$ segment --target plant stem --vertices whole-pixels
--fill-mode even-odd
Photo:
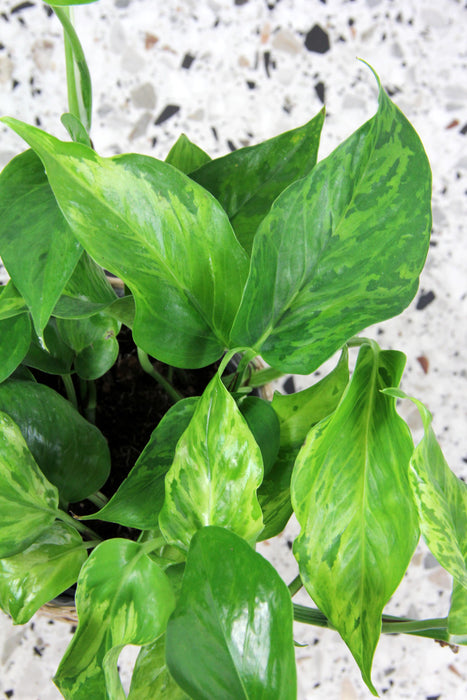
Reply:
[[[94,540],[102,541],[102,539],[90,528],[80,521],[74,518],[67,513],[61,510],[54,513],[58,519],[72,526],[80,532]]]
[[[418,620],[399,618],[394,618],[386,616],[383,616],[382,627],[382,633],[401,633],[416,634],[420,632],[429,631],[437,629],[445,632],[447,628],[447,618],[437,618],[422,620]]]
[[[65,388],[68,399],[77,411],[78,409],[78,403],[76,393],[71,375],[69,374],[63,374],[61,376],[64,383]]]
[[[288,586],[289,591],[292,598],[303,586],[303,584],[300,575],[297,575],[293,580]]]
[[[98,491],[93,494],[92,494],[86,498],[97,507],[99,508],[103,508],[108,502],[107,496]]]
[[[86,404],[83,411],[85,418],[91,423],[95,424],[96,417],[97,395],[96,385],[95,381],[85,381],[86,389]]]
[[[165,390],[175,404],[176,403],[183,398],[174,388],[153,366],[147,354],[138,347],[137,350],[138,358],[142,369],[155,379]]]
[[[247,386],[254,388],[260,387],[272,381],[280,378],[286,375],[281,371],[271,367],[259,370],[253,371],[250,377],[247,382]]]

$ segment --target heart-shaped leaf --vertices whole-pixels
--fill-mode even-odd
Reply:
[[[181,134],[178,139],[172,147],[164,161],[175,167],[183,173],[188,174],[200,167],[207,162],[211,161],[210,156],[189,140],[185,134]]]
[[[382,610],[399,584],[410,561],[419,537],[418,516],[409,481],[409,461],[414,448],[408,427],[395,411],[394,400],[382,394],[381,389],[399,384],[405,362],[404,354],[394,351],[381,351],[375,343],[361,347],[352,379],[335,411],[311,430],[296,460],[291,483],[292,504],[302,530],[294,545],[294,553],[298,561],[302,580],[311,597],[342,636],[360,667],[364,680],[372,692],[376,692],[371,681],[372,660],[380,634]]]
[[[79,622],[77,630],[61,662],[54,681],[66,700],[118,700],[126,698],[118,676],[117,661],[121,648],[127,644],[144,645],[152,642],[165,632],[167,621],[175,606],[175,598],[167,577],[147,554],[144,545],[125,539],[111,539],[98,545],[82,568],[78,582],[75,599]]]
[[[199,400],[190,423],[177,444],[173,463],[166,476],[164,504],[159,517],[159,525],[168,542],[188,551],[191,536],[200,528],[206,525],[220,525],[230,529],[253,544],[263,527],[261,510],[255,493],[262,479],[263,471],[261,452],[234,400],[216,373]]]
[[[245,541],[226,529],[206,526],[193,537],[187,561],[180,599],[167,627],[166,654],[168,667],[176,682],[195,700],[218,698],[225,700],[265,700],[269,698],[296,699],[296,676],[292,629],[293,616],[291,599],[287,587],[275,570],[263,557],[252,550]]]

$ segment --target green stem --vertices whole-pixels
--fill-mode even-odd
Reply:
[[[77,411],[78,409],[78,403],[76,393],[71,375],[69,374],[63,374],[61,376],[64,383],[65,388],[68,399]]]
[[[247,386],[254,388],[260,387],[270,382],[285,376],[283,372],[274,368],[265,368],[265,369],[253,371],[253,372],[247,382]]]
[[[90,528],[80,521],[74,518],[64,511],[58,510],[55,514],[58,519],[72,526],[76,529],[83,534],[88,536],[93,540],[97,540],[102,541],[102,539]]]
[[[147,354],[138,347],[137,350],[138,358],[142,369],[155,379],[165,390],[175,403],[183,398],[174,388],[153,366]]]
[[[97,507],[102,508],[108,503],[108,499],[105,495],[98,491],[91,495],[86,498]]]
[[[293,580],[288,586],[289,591],[292,598],[303,586],[303,584],[300,575],[297,575]]]
[[[87,420],[95,425],[96,418],[97,396],[96,384],[95,381],[86,381],[86,398],[87,396],[86,404],[84,408],[84,415]]]

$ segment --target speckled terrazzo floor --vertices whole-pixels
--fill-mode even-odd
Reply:
[[[102,155],[133,151],[164,157],[181,130],[213,156],[255,142],[304,123],[326,103],[327,116],[322,139],[321,158],[374,113],[376,106],[376,86],[369,70],[355,59],[361,56],[375,67],[388,91],[420,133],[432,165],[434,220],[432,243],[417,298],[403,315],[368,331],[383,347],[400,349],[409,356],[403,388],[424,401],[434,413],[434,426],[449,462],[458,475],[467,478],[467,239],[467,3],[463,0],[353,0],[164,0],[102,0],[76,10],[76,21],[94,78],[94,144]],[[60,27],[40,1],[22,2],[0,0],[0,113],[36,123],[64,138],[59,116],[67,108]],[[430,641],[398,636],[382,638],[374,661],[374,681],[382,696],[393,698],[460,700],[467,697],[467,649],[456,655]],[[0,696],[28,700],[51,700],[61,696],[49,681],[70,638],[70,626],[37,616],[27,626],[14,628],[4,614],[0,618]],[[370,697],[344,644],[332,632],[297,625],[296,639],[308,646],[298,649],[299,700],[319,698],[347,700]],[[387,612],[418,617],[442,616],[448,611],[450,580],[424,548],[420,547],[402,584]],[[296,574],[288,546],[297,530],[293,522],[276,544],[262,544],[261,552],[273,559],[287,582]],[[0,167],[23,148],[23,143],[3,127],[0,131]],[[134,652],[130,649],[121,665],[125,678]],[[295,385],[300,388],[316,378],[295,377]],[[409,421],[417,428],[416,413],[405,407]]]

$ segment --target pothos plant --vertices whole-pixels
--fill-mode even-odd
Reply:
[[[26,623],[42,605],[76,583],[78,626],[54,679],[65,699],[125,698],[116,664],[123,645],[141,646],[129,693],[130,700],[156,698],[296,698],[293,621],[330,627],[339,633],[354,656],[369,689],[376,694],[371,678],[372,659],[381,633],[406,632],[454,644],[467,643],[467,487],[447,466],[432,429],[430,412],[415,398],[426,432],[417,447],[395,406],[406,357],[401,352],[385,349],[355,334],[402,311],[414,297],[429,245],[431,180],[429,164],[416,132],[380,86],[377,113],[321,162],[316,163],[323,111],[302,127],[214,160],[182,135],[164,161],[135,153],[101,158],[90,141],[91,87],[87,66],[66,5],[56,0],[53,8],[64,29],[70,111],[61,118],[72,140],[64,141],[11,117],[2,118],[31,147],[13,159],[0,174],[0,254],[11,278],[0,297],[0,605],[18,624]],[[154,431],[128,475],[114,493],[101,494],[112,468],[106,441],[95,424],[95,382],[116,363],[121,326],[130,328],[142,365],[166,387],[174,402]],[[405,573],[421,533],[438,562],[454,577],[451,608],[447,619],[413,620],[385,615],[384,609]],[[288,585],[255,549],[257,542],[280,534],[294,512],[302,528],[292,547],[299,573]],[[339,350],[336,368],[307,390],[269,400],[251,394],[253,388],[283,373],[311,374]],[[215,364],[201,397],[181,398],[168,381],[172,371],[203,368]],[[96,535],[102,522],[127,527],[128,537]],[[75,504],[87,499],[99,510],[79,519]],[[124,283],[124,296],[117,296],[104,271],[110,271]],[[311,598],[308,606],[295,605],[292,598],[303,585]],[[358,359],[350,379],[348,347],[359,346]],[[170,367],[165,378],[155,372],[154,358]],[[260,355],[270,367],[259,371],[251,361]],[[50,377],[61,377],[63,390],[51,388]],[[236,370],[224,372],[234,354],[239,360]]]

